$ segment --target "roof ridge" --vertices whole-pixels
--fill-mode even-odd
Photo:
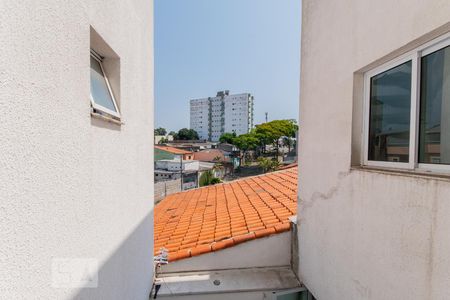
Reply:
[[[190,154],[194,152],[182,149],[176,148],[177,147],[168,146],[154,145],[154,148],[164,151],[166,151],[173,154],[180,154],[178,155],[185,154]]]

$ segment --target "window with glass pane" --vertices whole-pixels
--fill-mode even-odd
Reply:
[[[91,69],[91,76],[90,74],[91,82],[91,95],[92,99],[97,105],[107,109],[108,110],[114,112],[118,112],[114,103],[114,101],[108,86],[101,66],[99,61],[91,55],[90,61]]]
[[[421,98],[419,152],[419,162],[430,164],[450,164],[450,46],[439,50],[423,57],[421,61]]]
[[[409,162],[410,123],[411,103],[411,74],[412,62],[409,61],[372,77],[370,81],[370,104],[368,154],[368,159],[374,161]]]

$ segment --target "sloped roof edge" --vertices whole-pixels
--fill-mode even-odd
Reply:
[[[290,230],[291,224],[289,218],[296,214],[297,202],[297,168],[293,167],[285,170],[249,177],[234,181],[173,194],[162,200],[155,208],[155,235],[154,254],[158,253],[160,248],[166,248],[169,252],[169,262],[220,250],[251,240]]]

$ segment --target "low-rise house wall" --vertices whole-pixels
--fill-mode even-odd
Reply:
[[[182,191],[181,190],[181,181],[180,179],[177,179],[173,180],[169,180],[165,181],[155,182],[154,187],[154,199],[155,203],[157,203],[163,199],[168,195]]]
[[[184,161],[183,159],[182,163],[181,163],[179,159],[175,159],[171,160],[162,160],[156,161],[156,166],[155,164],[156,169],[161,169],[171,171],[180,171],[181,166],[182,164],[183,169],[183,171],[198,171],[199,169],[199,161],[190,160]]]

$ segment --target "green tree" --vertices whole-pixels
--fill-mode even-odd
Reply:
[[[219,139],[220,142],[223,143],[233,144],[234,137],[235,139],[236,137],[236,133],[234,132],[230,133],[226,133],[222,134],[220,138]]]
[[[221,182],[221,180],[213,175],[213,172],[210,170],[208,170],[201,175],[199,181],[199,186],[201,187],[211,185],[213,185]]]
[[[161,138],[158,143],[159,144],[165,144],[169,142],[170,141],[166,138]]]
[[[199,138],[198,133],[194,130],[192,129],[182,128],[175,134],[174,139],[179,140],[198,140]]]
[[[176,132],[175,131],[171,131],[167,134],[171,136],[175,136],[176,134]]]
[[[201,187],[206,186],[210,184],[212,178],[214,177],[211,170],[207,170],[209,171],[206,171],[200,176],[199,181],[199,186]]]
[[[165,136],[167,132],[165,128],[160,127],[155,129],[154,130],[154,134],[156,135]]]
[[[258,160],[258,164],[260,168],[262,168],[264,173],[278,169],[279,165],[279,164],[278,160],[270,159],[266,157],[259,157]]]
[[[273,120],[273,121],[261,124],[256,126],[255,131],[256,136],[259,138],[264,149],[266,145],[271,144],[275,145],[276,151],[276,157],[278,157],[279,140],[283,137],[295,137],[295,134],[298,129],[298,127],[295,120]]]
[[[214,177],[213,177],[210,182],[211,185],[217,184],[222,182],[220,178]]]
[[[213,170],[221,172],[224,170],[224,165],[222,161],[222,158],[219,156],[217,156],[213,158],[214,163]]]
[[[285,137],[282,138],[283,144],[283,146],[287,146],[288,148],[288,153],[292,152],[291,151],[291,149],[294,144],[294,140],[290,137],[283,136]]]
[[[258,137],[253,133],[249,133],[247,134],[243,134],[233,139],[233,144],[243,152],[244,159],[248,151],[253,150],[254,150],[260,145],[260,141]],[[242,165],[242,161],[241,160],[240,165]]]

